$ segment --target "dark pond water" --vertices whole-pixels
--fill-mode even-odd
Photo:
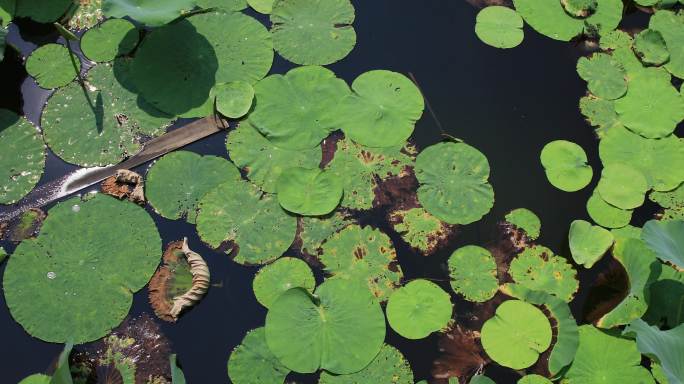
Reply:
[[[543,146],[554,139],[566,139],[580,144],[586,151],[595,170],[599,169],[597,142],[578,110],[578,101],[587,88],[575,71],[576,61],[583,52],[578,46],[553,41],[527,29],[523,45],[511,50],[494,49],[479,42],[473,31],[477,10],[463,0],[353,0],[356,10],[357,45],[349,57],[329,67],[350,83],[360,74],[371,69],[386,69],[414,75],[434,112],[435,119],[427,111],[416,127],[414,139],[420,149],[439,141],[441,130],[476,147],[488,157],[492,170],[491,182],[496,192],[496,202],[491,212],[482,220],[463,228],[458,236],[444,251],[425,259],[399,246],[399,259],[407,278],[428,277],[443,280],[446,275],[443,263],[453,250],[466,244],[485,244],[497,238],[496,225],[511,208],[526,207],[537,213],[543,222],[540,243],[563,255],[568,255],[567,230],[572,219],[588,219],[585,204],[598,178],[597,171],[592,185],[577,193],[565,193],[554,188],[547,182],[538,157]],[[203,247],[193,226],[181,222],[166,220],[150,212],[155,219],[165,244],[188,235],[191,246],[206,258],[211,270],[213,287],[203,301],[176,324],[162,324],[163,331],[173,343],[189,383],[227,383],[226,362],[229,354],[248,330],[263,325],[266,312],[254,299],[251,286],[256,267],[245,267],[232,262],[224,255]],[[0,367],[1,383],[13,383],[30,374],[46,370],[63,346],[32,339],[11,317],[0,294],[0,333],[2,340]],[[20,57],[9,50],[0,68],[1,84],[0,107],[23,111],[32,122],[38,123],[40,110],[47,97],[23,71]],[[437,335],[418,341],[406,340],[390,332],[388,342],[398,347],[410,361],[417,380],[429,377],[432,361],[437,355]],[[23,22],[21,35],[14,29],[10,40],[26,53],[35,46],[58,38],[52,29]],[[580,293],[570,306],[580,323],[586,295],[600,270],[606,266],[605,260],[590,272],[580,271]],[[190,145],[186,149],[200,153],[227,156],[224,144],[226,134],[222,133]],[[50,154],[43,182],[56,179],[74,168]],[[485,372],[500,383],[514,383],[520,375],[507,369],[491,366]],[[131,314],[152,313],[147,301],[147,291],[136,294]],[[294,65],[276,57],[272,73],[284,73]],[[647,208],[635,217],[638,225],[648,217]],[[315,377],[296,377],[297,382],[316,382]],[[627,22],[640,24],[640,16],[631,16]],[[376,223],[376,218],[368,217],[367,222]],[[11,251],[12,244],[1,244]]]

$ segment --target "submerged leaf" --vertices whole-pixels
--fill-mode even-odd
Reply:
[[[388,300],[386,311],[389,324],[398,334],[408,339],[422,339],[435,332],[445,329],[451,319],[453,308],[449,294],[437,285],[427,280],[418,279],[410,282],[393,293]]]

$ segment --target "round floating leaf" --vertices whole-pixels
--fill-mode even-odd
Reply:
[[[283,384],[290,370],[283,366],[268,348],[266,342],[265,329],[262,327],[249,331],[240,344],[231,353],[228,362],[228,373],[232,383],[237,384]]]
[[[266,317],[266,340],[269,348],[283,365],[296,372],[311,373],[323,368],[332,374],[350,374],[361,370],[373,360],[381,349],[385,336],[385,321],[381,307],[365,286],[340,279],[331,279],[318,286],[314,295],[301,288],[294,288],[284,293],[273,303]]]
[[[311,256],[317,256],[320,252],[322,243],[334,234],[350,224],[353,221],[344,214],[337,211],[332,214],[321,217],[300,217],[298,224],[298,240],[302,241],[299,247],[303,254]]]
[[[399,350],[385,343],[379,353],[371,363],[361,371],[347,375],[333,375],[323,371],[317,384],[347,384],[370,383],[405,384],[414,384],[413,373],[409,364]]]
[[[666,221],[650,220],[644,225],[641,238],[648,246],[662,261],[671,263],[678,267],[680,270],[684,270],[684,220],[674,220]]]
[[[416,176],[421,185],[418,190],[418,199],[426,210],[440,219],[450,224],[468,224],[476,221],[489,212],[494,202],[494,192],[492,187],[488,182],[490,168],[486,157],[475,148],[463,143],[444,142],[430,146],[421,152],[417,157],[415,168]]]
[[[449,294],[432,282],[422,279],[418,279],[410,282],[393,293],[388,300],[386,311],[389,324],[399,335],[409,339],[423,339],[432,333],[446,328],[451,319],[453,308]]]
[[[289,150],[277,146],[263,136],[247,121],[243,121],[237,128],[229,133],[226,144],[231,160],[246,172],[248,179],[264,191],[272,193],[276,191],[276,182],[283,171],[289,167],[315,168],[320,164],[322,154],[320,147],[304,150]]]
[[[234,255],[234,261],[243,264],[260,264],[274,260],[284,253],[293,242],[296,231],[296,219],[281,208],[274,197],[263,193],[249,183],[241,181],[228,181],[209,191],[199,202],[199,213],[197,217],[197,230],[202,240],[212,247],[216,248],[228,246],[226,251]]]
[[[535,374],[532,374],[524,376],[519,380],[518,380],[517,384],[552,384],[553,382],[547,378],[543,376]]]
[[[592,226],[590,223],[583,220],[576,220],[571,223],[569,234],[569,246],[574,261],[578,264],[584,265],[585,268],[589,269],[605,254],[612,245],[614,240],[612,233],[605,229],[598,226]]]
[[[667,10],[659,10],[649,18],[649,29],[659,32],[665,41],[667,49],[669,53],[669,61],[665,64],[665,68],[676,77],[680,78],[684,78],[684,47],[681,43],[684,38],[684,22],[680,14]]]
[[[518,46],[523,40],[524,36],[522,19],[515,10],[501,6],[488,6],[480,11],[476,18],[475,33],[484,43],[497,48],[512,48]]]
[[[614,101],[601,99],[588,95],[590,96],[585,96],[580,99],[580,110],[590,124],[596,128],[595,132],[599,138],[603,138],[612,129],[618,129],[624,127],[620,121],[615,108]]]
[[[316,283],[313,273],[307,264],[300,259],[289,257],[283,257],[261,268],[255,276],[253,282],[253,290],[257,301],[265,307],[270,308],[273,302],[283,293],[291,288],[300,287],[313,293]]]
[[[163,3],[155,0],[103,0],[102,7],[103,13],[108,17],[122,18],[128,16],[141,23],[151,27],[163,25],[172,21],[195,7],[195,0],[165,0]]]
[[[426,211],[422,208],[412,208],[407,210],[399,210],[391,212],[390,217],[390,223],[395,231],[412,247],[427,256],[432,254],[447,243],[450,237],[455,232],[455,227],[447,224],[441,221]]]
[[[673,329],[662,331],[654,326],[650,326],[641,319],[636,319],[625,328],[623,334],[634,334],[636,337],[637,348],[642,354],[656,358],[660,365],[669,383],[679,383],[684,376],[684,325],[680,325]]]
[[[624,210],[616,207],[605,202],[598,192],[594,190],[594,192],[587,202],[587,211],[590,217],[598,224],[604,227],[611,228],[622,228],[630,223],[632,216],[632,210]]]
[[[505,217],[505,221],[524,231],[529,239],[534,240],[539,237],[541,228],[541,221],[535,213],[525,208],[520,208],[510,211]]]
[[[343,194],[342,181],[331,172],[318,169],[307,169],[299,167],[294,167],[283,170],[276,184],[276,189],[279,203],[286,210],[303,215],[314,216],[319,216],[327,214],[334,210],[339,204]]]
[[[448,264],[452,288],[458,293],[464,296],[467,300],[477,302],[484,302],[492,298],[496,293],[499,286],[497,278],[497,268],[495,260],[491,254],[487,249],[473,245],[469,245],[460,248],[453,252],[448,261]]]
[[[275,48],[282,57],[296,64],[305,65],[325,65],[333,63],[347,56],[356,44],[356,34],[352,25],[355,17],[354,8],[349,0],[277,0],[272,4],[271,18],[273,39]]]
[[[580,146],[572,142],[561,140],[557,140],[546,144],[541,153],[540,158],[548,179],[553,186],[561,190],[568,192],[574,192],[580,190],[588,185],[591,181],[593,174],[593,169],[587,162],[586,152]]]
[[[552,331],[549,321],[541,310],[528,303],[518,300],[508,300],[499,305],[494,316],[485,322],[481,331],[481,341],[486,353],[497,363],[506,367],[517,369],[527,368],[536,362],[540,354],[550,347],[552,336]]]
[[[343,97],[349,94],[348,85],[341,79],[337,78],[333,72],[323,67],[311,66],[292,69],[285,75],[270,75],[255,85],[256,101],[255,109],[250,113],[249,121],[275,145],[284,148],[295,150],[307,149],[315,147],[331,132],[336,129],[335,123],[336,109]]]
[[[535,290],[547,292],[554,295],[567,302],[571,300],[578,288],[579,284],[576,278],[576,272],[568,262],[562,257],[554,255],[550,249],[539,245],[535,245],[526,249],[515,258],[510,264],[509,273],[515,282],[531,290]]]
[[[75,198],[62,202],[51,209],[38,237],[20,243],[6,267],[3,284],[6,301],[12,315],[31,335],[45,341],[60,343],[68,342],[81,343],[97,339],[105,335],[126,317],[132,302],[133,293],[146,285],[160,260],[161,242],[153,220],[143,209],[130,202],[120,201],[99,193],[85,202]]]
[[[196,0],[197,7],[204,9],[215,8],[228,11],[239,11],[245,9],[247,6],[247,2],[244,0]]]
[[[664,208],[662,219],[666,220],[677,219],[684,220],[684,184],[683,184],[671,191],[661,192],[655,191],[649,194],[649,199]]]
[[[117,57],[127,54],[133,50],[137,44],[139,36],[138,31],[132,23],[123,19],[110,19],[87,31],[81,39],[81,48],[85,56],[89,59],[96,62],[104,62],[113,60]]]
[[[601,177],[597,186],[596,190],[607,203],[622,209],[631,209],[639,207],[643,204],[645,195],[648,189],[647,181],[641,172],[627,165],[616,163],[612,163],[606,165],[602,172]]]
[[[263,14],[270,14],[272,11],[275,0],[246,0],[250,7],[251,7],[256,11]]]
[[[390,147],[402,145],[412,134],[416,121],[421,117],[424,107],[424,102],[421,92],[413,82],[401,74],[384,70],[374,70],[362,74],[353,81],[352,88],[354,92],[342,100],[337,111],[338,122],[345,135],[360,144],[371,147]]]
[[[70,6],[73,6],[73,0],[15,0],[16,8],[14,13],[14,17],[26,17],[40,23],[50,23],[55,21],[66,13]]]
[[[496,384],[496,382],[488,377],[482,374],[475,374],[471,379],[469,383],[470,384]]]
[[[45,148],[39,131],[29,122],[25,119],[8,110],[0,109],[0,144],[3,148],[0,152],[0,204],[11,204],[16,202],[33,189],[42,175],[45,162]]]
[[[660,65],[669,60],[669,54],[664,39],[660,33],[651,29],[646,29],[637,34],[634,39],[634,48],[635,52],[645,64],[656,65]]]
[[[587,81],[589,91],[598,97],[605,99],[612,100],[622,97],[627,91],[626,73],[618,61],[614,60],[610,55],[603,53],[595,53],[590,58],[582,57],[578,60],[577,67],[577,71],[581,78]]]
[[[229,83],[219,84],[212,90],[216,98],[216,109],[223,115],[229,118],[236,119],[241,117],[247,114],[251,108],[254,97],[254,88],[248,83],[239,81]]]
[[[81,69],[81,65],[77,56],[71,54],[67,48],[60,44],[46,44],[33,51],[26,60],[26,70],[28,74],[34,78],[40,87],[47,89],[51,89],[61,87],[66,85],[76,78]]]
[[[147,173],[145,193],[149,202],[160,215],[171,220],[183,218],[190,223],[196,223],[198,202],[207,192],[219,185],[231,180],[236,181],[241,179],[240,173],[235,166],[223,158],[214,156],[203,156],[187,151],[176,151],[166,155],[154,163]]]

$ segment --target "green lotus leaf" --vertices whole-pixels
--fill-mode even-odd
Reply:
[[[589,91],[596,96],[603,99],[612,100],[622,97],[627,91],[627,84],[626,75],[624,70],[618,61],[614,60],[611,56],[605,53],[594,53],[590,58],[582,57],[578,60],[577,67],[577,71],[581,78],[587,81]]]
[[[4,248],[5,247],[0,247],[0,263],[1,263],[9,256],[7,252]]]
[[[656,382],[656,383],[663,384],[668,384],[668,380],[659,363],[658,363],[652,359],[651,360],[651,373]]]
[[[369,365],[359,372],[347,375],[333,375],[323,371],[317,384],[347,384],[370,383],[403,384],[414,384],[413,372],[408,362],[399,350],[387,344],[384,344],[375,358]]]
[[[319,257],[326,273],[340,279],[363,282],[374,295],[384,301],[399,284],[403,275],[401,269],[396,260],[396,252],[390,238],[379,230],[367,226],[363,228],[357,225],[350,225],[328,238],[322,245],[322,253]]]
[[[64,349],[60,354],[57,361],[55,371],[50,381],[51,384],[73,384],[72,375],[70,370],[69,361],[69,357],[73,348],[73,343],[68,342],[65,346]]]
[[[351,220],[346,216],[338,211],[321,217],[299,217],[299,231],[298,236],[301,241],[300,249],[305,255],[315,256],[319,254],[323,242],[334,234],[350,224]]]
[[[82,31],[94,27],[104,19],[104,15],[101,8],[102,0],[91,0],[93,1],[81,2],[78,3],[69,20],[68,25],[68,29],[72,31]]]
[[[669,53],[662,35],[657,31],[650,29],[646,29],[637,34],[634,41],[634,49],[638,56],[639,56],[643,63],[650,65],[660,65],[669,60]]]
[[[356,34],[352,25],[355,17],[354,8],[349,0],[275,0],[273,4],[270,18],[272,25],[272,33],[275,48],[282,57],[296,64],[305,65],[327,65],[340,60],[348,55],[356,44]]]
[[[348,374],[360,371],[374,359],[382,347],[385,336],[385,321],[381,307],[364,285],[351,283],[341,279],[332,279],[326,281],[317,288],[314,295],[301,288],[294,288],[285,292],[273,303],[266,317],[266,339],[268,347],[283,365],[296,372],[309,373],[322,369],[334,374]]]
[[[410,282],[393,293],[388,300],[386,311],[389,324],[398,334],[408,339],[422,339],[434,332],[446,329],[451,319],[453,308],[449,294],[436,284],[424,279],[418,279]]]
[[[570,15],[577,18],[584,18],[595,12],[597,5],[597,0],[562,0],[561,3],[565,11]]]
[[[250,7],[251,7],[256,11],[263,14],[270,14],[272,11],[275,0],[246,0]]]
[[[127,16],[141,23],[152,27],[164,25],[178,18],[195,7],[195,0],[167,0],[162,3],[154,0],[103,0],[102,7],[103,13],[108,17],[122,18]]]
[[[681,43],[684,38],[684,20],[681,13],[677,13],[667,10],[658,10],[649,20],[649,29],[659,32],[665,41],[666,46],[669,53],[669,61],[664,65],[667,70],[675,76],[679,78],[684,78],[684,48]]]
[[[681,184],[680,186],[671,191],[663,192],[654,191],[649,194],[649,199],[664,208],[664,211],[662,215],[662,219],[667,220],[677,219],[684,220],[684,184]]]
[[[267,263],[281,256],[290,246],[294,239],[296,231],[296,218],[290,215],[280,207],[275,197],[263,193],[256,187],[244,181],[228,181],[218,186],[206,193],[199,203],[199,213],[197,217],[197,231],[203,241],[213,248],[223,247],[229,245],[225,252],[232,253],[234,261],[246,265]]]
[[[237,384],[283,384],[290,370],[280,363],[276,357],[269,349],[266,342],[265,328],[261,327],[248,332],[240,344],[232,351],[228,360],[228,374],[232,383]]]
[[[647,311],[642,318],[650,324],[657,325],[662,327],[673,328],[684,323],[684,272],[678,271],[674,268],[668,265],[662,265],[660,274],[649,286],[649,290],[650,296],[648,301],[649,306]]]
[[[227,11],[239,11],[247,8],[247,2],[244,0],[196,0],[196,4],[199,8],[206,9],[214,8]]]
[[[283,257],[261,268],[255,276],[253,282],[253,290],[257,301],[265,307],[270,308],[274,301],[283,293],[292,288],[301,287],[313,293],[316,283],[313,273],[307,264],[300,259],[289,257]]]
[[[215,156],[203,156],[187,151],[177,151],[166,155],[154,163],[147,172],[145,189],[146,197],[157,213],[166,218],[173,220],[183,218],[193,225],[197,220],[197,206],[200,199],[208,192],[219,185],[231,180],[236,181],[241,179],[240,173],[235,166],[225,159]]]
[[[329,171],[323,171],[319,169],[309,169],[298,167],[294,167],[283,170],[276,183],[276,188],[278,200],[281,206],[288,211],[303,215],[314,216],[321,216],[332,212],[339,204],[343,194],[342,180],[338,179],[335,174]]]
[[[634,341],[621,338],[602,331],[590,325],[584,325],[579,327],[580,344],[574,361],[564,376],[563,383],[572,384],[600,384],[604,383],[639,384],[650,384],[654,382],[648,370],[640,365],[641,356]]]
[[[248,113],[252,106],[254,95],[254,89],[249,83],[241,81],[236,81],[228,83],[218,84],[211,90],[215,97],[216,109],[223,115],[229,118],[236,119],[242,117]]]
[[[26,17],[40,23],[50,23],[55,21],[65,14],[69,8],[69,7],[73,5],[73,0],[15,0],[16,7],[14,13],[14,17]]]
[[[315,168],[320,164],[322,154],[320,147],[303,150],[288,150],[275,145],[258,132],[248,121],[243,121],[237,128],[229,133],[226,144],[231,160],[239,167],[245,171],[249,180],[266,192],[273,193],[276,189],[276,182],[285,168],[292,167]]]
[[[648,189],[648,185],[647,180],[640,171],[628,165],[617,163],[610,163],[605,166],[603,170],[598,184],[596,190],[607,203],[622,209],[632,209],[641,206],[644,202],[645,194]]]
[[[663,331],[654,326],[650,326],[641,319],[636,319],[625,328],[623,334],[631,335],[635,335],[638,350],[645,355],[656,358],[666,377],[669,384],[679,384],[684,383],[684,325],[680,325],[672,329]]]
[[[317,146],[329,133],[338,128],[335,124],[337,106],[344,97],[349,94],[349,89],[344,80],[337,78],[333,72],[325,68],[316,66],[294,68],[284,75],[272,74],[255,85],[256,104],[254,110],[250,113],[249,121],[254,126],[275,145],[284,148],[294,150],[309,149]]]
[[[572,142],[561,140],[555,140],[545,145],[541,153],[540,158],[549,182],[555,187],[566,192],[574,192],[582,189],[590,183],[593,175],[593,169],[587,162],[586,152],[580,146]]]
[[[598,192],[594,191],[592,195],[587,202],[587,211],[590,217],[598,224],[604,227],[611,228],[620,228],[629,224],[632,217],[632,210],[624,210],[616,207],[605,202]]]
[[[501,6],[489,6],[482,9],[478,14],[476,18],[475,31],[480,40],[489,45],[498,48],[512,48],[517,46],[523,41],[524,33],[522,29],[523,25],[523,20],[514,9]]]
[[[662,261],[671,263],[676,266],[681,270],[684,269],[684,220],[672,220],[666,221],[650,220],[644,225],[641,238],[656,255]]]
[[[426,211],[421,207],[404,210],[399,210],[395,211],[390,214],[390,223],[395,231],[413,248],[427,256],[433,254],[438,248],[446,243],[455,228],[444,223]]]
[[[33,374],[21,380],[18,384],[51,384],[51,377],[43,374]]]
[[[539,237],[541,228],[541,222],[537,215],[529,209],[523,208],[519,208],[511,211],[505,216],[505,221],[521,230],[523,230],[529,239],[534,240]]]
[[[487,376],[486,376],[482,374],[477,374],[473,376],[469,382],[469,384],[496,384],[496,382]],[[452,378],[448,384],[452,384]],[[454,383],[458,380],[456,379],[455,378]]]
[[[0,24],[0,58],[0,62],[4,60],[4,55],[6,43],[6,38],[9,32],[8,28],[5,27]],[[2,19],[0,14],[0,22],[1,24]]]
[[[0,143],[3,149],[0,153],[0,204],[11,204],[16,202],[33,189],[41,177],[45,163],[45,148],[39,131],[27,120],[8,110],[0,109]]]
[[[16,9],[17,1],[11,0],[0,0],[0,27],[6,28],[12,20]]]
[[[620,121],[615,108],[614,101],[597,98],[590,95],[589,96],[585,96],[580,99],[580,110],[590,124],[596,128],[595,132],[599,138],[603,138],[612,129],[617,129],[625,127]]]
[[[416,121],[421,117],[424,107],[423,97],[416,85],[410,80],[401,74],[384,70],[375,70],[364,73],[355,79],[352,85],[353,93],[342,99],[337,111],[338,123],[347,137],[362,145],[370,147],[392,147],[402,145],[412,134]]]
[[[536,245],[526,249],[512,260],[510,265],[509,273],[515,282],[531,290],[535,290],[547,292],[554,295],[567,302],[571,300],[578,288],[579,284],[576,278],[576,272],[573,268],[563,257],[555,255],[550,249],[540,245]]]
[[[515,369],[522,369],[530,366],[536,362],[540,354],[549,348],[552,338],[551,324],[542,311],[532,305],[520,300],[508,300],[499,305],[494,316],[485,322],[481,331],[481,343],[487,355],[500,365]]]
[[[489,212],[494,202],[494,191],[488,181],[490,168],[486,157],[478,150],[464,143],[443,142],[424,149],[417,157],[415,168],[416,176],[421,185],[418,190],[418,199],[426,210],[441,220],[450,224],[468,224],[476,221]]]
[[[125,59],[119,59],[113,64],[121,74],[116,76],[111,63],[98,64],[87,73],[87,84],[85,88],[78,82],[74,82],[56,92],[50,97],[41,117],[41,124],[46,142],[52,151],[65,161],[83,166],[100,166],[117,163],[140,150],[143,138],[156,136],[164,132],[172,118],[144,102],[139,102],[137,95],[128,89],[127,75],[129,68]]]
[[[448,261],[448,265],[452,289],[456,292],[462,295],[469,301],[480,302],[484,302],[492,298],[496,293],[499,287],[497,276],[497,268],[496,263],[492,255],[487,249],[473,245],[469,245],[460,248],[453,252]]]
[[[170,367],[172,380],[171,381],[172,384],[186,384],[186,380],[183,372],[177,363],[177,358],[176,354],[171,354],[169,358]]]
[[[33,51],[26,60],[26,70],[28,74],[34,78],[40,87],[47,89],[52,89],[61,87],[66,85],[76,78],[81,69],[81,65],[77,56],[71,54],[67,48],[60,44],[46,44]]]
[[[540,375],[534,374],[530,374],[524,376],[517,381],[517,384],[552,384],[552,381],[545,377]]]
[[[574,261],[588,269],[592,267],[608,250],[613,244],[614,238],[611,232],[598,226],[594,226],[583,220],[574,220],[571,224],[569,232],[569,246]]]
[[[662,0],[635,0],[635,3],[642,6],[653,6],[659,3]]]
[[[117,200],[105,195],[99,194],[86,201],[75,198],[62,202],[51,209],[38,237],[21,242],[6,266],[3,284],[6,302],[14,319],[22,325],[29,334],[44,341],[61,343],[69,341],[76,343],[81,343],[97,339],[105,335],[125,318],[131,305],[133,293],[146,285],[159,263],[161,247],[161,241],[153,220],[143,209],[130,202]]]
[[[133,50],[138,42],[138,31],[132,23],[123,19],[110,19],[95,27],[87,31],[81,38],[81,48],[85,56],[89,59],[96,62],[105,62],[113,60],[117,57],[127,54]]]

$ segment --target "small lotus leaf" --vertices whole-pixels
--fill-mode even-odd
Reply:
[[[272,11],[275,0],[246,0],[250,7],[251,7],[256,11],[263,14],[270,14]]]
[[[603,170],[598,184],[596,190],[607,203],[622,209],[632,209],[641,206],[644,202],[645,194],[648,189],[648,184],[646,179],[640,171],[627,165],[618,163],[612,163],[606,165]]]
[[[583,220],[576,220],[571,223],[569,234],[569,246],[574,261],[578,264],[584,265],[585,268],[589,269],[604,255],[613,244],[614,238],[611,232],[598,226],[592,226],[590,223]]]
[[[390,214],[390,222],[393,228],[412,248],[416,249],[426,256],[433,254],[440,247],[444,245],[448,242],[450,236],[454,231],[454,227],[444,223],[426,211],[421,207],[395,211]]]
[[[505,217],[506,222],[510,223],[520,230],[523,230],[529,239],[534,240],[539,237],[541,228],[541,222],[537,215],[529,209],[523,208],[519,208],[511,211]]]
[[[643,62],[650,65],[660,65],[669,60],[669,53],[663,37],[658,31],[650,29],[646,29],[637,34],[634,41],[634,50]]]
[[[122,18],[127,16],[141,23],[151,27],[160,26],[168,23],[178,18],[195,7],[196,0],[166,0],[162,3],[155,0],[103,0],[102,7],[103,13],[108,17],[113,17]]]
[[[475,32],[478,37],[485,43],[496,48],[512,48],[517,46],[523,41],[524,35],[522,28],[523,26],[523,20],[513,9],[501,6],[488,6],[480,11],[476,17]]]
[[[650,324],[657,325],[662,327],[673,328],[684,323],[684,272],[678,270],[668,265],[662,265],[660,274],[649,286],[650,300],[648,300],[649,306],[647,311],[642,318]]]
[[[477,302],[484,302],[492,298],[498,290],[497,269],[496,263],[492,255],[487,249],[473,245],[469,245],[460,248],[453,252],[448,261],[448,264],[452,288],[458,293],[464,296],[467,300]]]
[[[69,30],[74,31],[82,31],[94,27],[104,19],[104,15],[101,8],[102,0],[93,0],[95,1],[79,2],[69,20],[68,25]]]
[[[361,371],[347,375],[333,375],[323,371],[317,384],[348,384],[371,383],[402,384],[414,384],[413,372],[408,362],[399,350],[385,343],[379,353],[371,363]]]
[[[552,381],[545,377],[540,375],[534,374],[529,374],[531,375],[527,375],[523,376],[520,380],[518,380],[517,384],[552,384]]]
[[[572,142],[561,140],[557,140],[546,144],[541,153],[540,158],[548,179],[553,186],[561,190],[568,192],[575,192],[587,186],[591,181],[593,174],[593,169],[587,162],[586,152],[580,146]]]
[[[241,81],[237,81],[228,83],[217,84],[212,91],[216,99],[216,109],[223,115],[229,118],[236,119],[246,115],[252,107],[254,96],[254,89],[249,83]]]
[[[535,290],[547,292],[567,302],[571,300],[578,288],[579,284],[576,278],[576,272],[571,265],[563,257],[555,255],[550,249],[540,245],[536,245],[526,249],[515,258],[511,263],[509,269],[509,273],[515,282],[531,290]]]
[[[641,237],[650,249],[655,252],[656,256],[663,261],[671,263],[676,266],[681,270],[684,269],[684,220],[670,220],[666,221],[650,220],[644,225]]]
[[[627,91],[627,84],[626,75],[624,70],[618,61],[614,60],[610,55],[603,53],[595,53],[589,58],[581,57],[577,64],[577,71],[581,78],[587,81],[589,91],[596,96],[603,99],[612,100],[622,97]]]
[[[487,376],[486,376],[482,374],[475,374],[471,379],[468,384],[496,384],[496,382]],[[451,378],[449,384],[455,384],[456,379]],[[453,379],[454,383],[451,383]]]
[[[315,256],[319,254],[323,242],[334,234],[350,224],[351,220],[343,214],[337,211],[332,214],[320,217],[300,217],[298,226],[300,228],[298,236],[301,241],[300,249],[305,255]]]
[[[291,288],[301,287],[313,293],[316,283],[313,273],[307,264],[300,259],[289,257],[283,257],[261,268],[255,276],[253,282],[253,290],[257,301],[268,309],[280,295]]]
[[[669,61],[665,64],[665,68],[676,77],[680,78],[684,78],[684,48],[681,43],[684,38],[684,20],[681,13],[676,13],[669,10],[658,10],[649,20],[649,29],[659,32],[665,41],[667,49],[669,53]]]
[[[671,191],[663,192],[654,191],[649,195],[649,199],[664,208],[664,211],[662,215],[662,219],[667,220],[677,219],[684,220],[684,184],[681,184],[680,186]]]
[[[16,8],[15,7],[14,17],[26,17],[40,23],[50,23],[55,21],[66,13],[70,6],[73,6],[73,0],[15,0]]]
[[[87,31],[81,38],[81,48],[85,56],[89,59],[96,62],[104,62],[113,60],[117,57],[127,54],[133,50],[138,42],[139,36],[139,32],[131,22],[123,19],[110,19],[95,27]]]
[[[393,293],[388,300],[386,311],[389,324],[398,334],[408,339],[422,339],[434,332],[445,329],[451,319],[453,308],[449,294],[437,285],[427,280],[418,279],[410,282]]]
[[[625,328],[623,334],[631,335],[635,335],[638,350],[644,355],[650,356],[656,358],[666,377],[669,384],[680,384],[684,383],[684,325],[680,325],[670,330],[662,331],[654,326],[650,326],[641,319],[636,319]]]
[[[591,95],[585,96],[580,99],[580,110],[587,120],[592,126],[596,127],[595,132],[599,138],[603,138],[613,128],[618,129],[624,127],[620,121],[615,108],[614,101],[597,98]]]
[[[276,189],[279,203],[286,210],[303,215],[314,216],[321,216],[332,212],[339,204],[343,194],[342,181],[333,173],[329,171],[323,171],[319,169],[309,169],[298,167],[284,169],[276,183]]]
[[[26,70],[28,74],[34,78],[40,87],[47,89],[51,89],[61,87],[66,85],[76,78],[81,69],[81,65],[77,56],[71,54],[67,48],[60,44],[46,44],[33,51],[26,60]]]
[[[228,360],[228,374],[233,384],[283,384],[290,370],[280,363],[269,349],[266,342],[265,329],[261,327],[248,332],[240,344],[232,351]]]
[[[43,374],[33,374],[21,380],[18,384],[51,384],[51,377]]]
[[[592,195],[587,202],[587,211],[590,217],[598,224],[604,227],[611,228],[620,228],[629,224],[632,217],[632,210],[624,210],[609,204],[604,200],[597,191],[594,191]]]

